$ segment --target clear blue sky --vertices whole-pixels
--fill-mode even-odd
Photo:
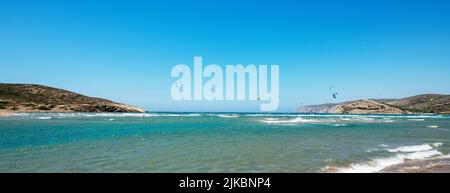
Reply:
[[[387,98],[402,97],[424,93],[437,93],[450,94],[450,1],[379,0],[367,1],[224,1],[100,1],[66,1],[62,0],[46,1],[1,0],[0,8],[0,82],[19,83],[37,83],[66,89],[84,94],[132,104],[156,111],[258,111],[259,104],[251,102],[174,102],[170,96],[170,87],[174,80],[169,73],[174,65],[182,63],[192,65],[194,56],[203,56],[204,64],[280,64],[280,111],[292,111],[301,105],[342,101],[363,98]],[[331,96],[330,86],[342,94],[335,101]]]

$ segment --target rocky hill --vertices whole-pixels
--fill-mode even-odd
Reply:
[[[377,100],[380,102],[399,107],[399,108],[406,109],[412,112],[427,113],[446,114],[450,114],[450,95],[424,94],[426,95],[419,95],[406,98],[402,99],[387,99]]]
[[[382,103],[372,100],[359,100],[353,102],[342,104],[337,105],[333,107],[333,111],[336,113],[347,114],[406,114],[410,113],[409,111],[390,105]]]
[[[401,99],[379,99],[363,100],[353,101],[335,104],[326,104],[305,106],[298,109],[298,112],[307,113],[327,113],[350,114],[398,114],[425,113],[446,114],[450,114],[450,95],[425,94],[427,95],[419,95]]]
[[[139,108],[124,104],[114,102],[100,98],[90,97],[64,90],[40,85],[28,84],[6,84],[0,83],[0,110],[16,112],[144,112],[144,110]]]

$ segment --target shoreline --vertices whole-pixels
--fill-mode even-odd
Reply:
[[[450,173],[450,158],[446,158],[438,157],[437,158],[433,158],[418,160],[412,160],[406,161],[403,163],[390,166],[387,167],[380,171],[380,173]]]
[[[16,113],[10,112],[12,111],[0,110],[0,117],[7,117],[16,115]]]

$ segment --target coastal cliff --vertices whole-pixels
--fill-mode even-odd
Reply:
[[[373,99],[352,101],[334,104],[328,104],[312,105],[300,107],[297,111],[303,113],[325,113],[348,114],[406,114],[419,113],[450,114],[450,95],[424,94],[426,95],[420,95],[399,99]]]
[[[99,98],[85,96],[80,94],[56,88],[46,86],[31,84],[8,84],[0,83],[0,111],[7,112],[144,112],[144,110],[136,107]]]

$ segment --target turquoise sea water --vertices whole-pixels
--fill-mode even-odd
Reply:
[[[418,115],[399,116],[377,115],[326,115],[227,113],[149,113],[145,114],[121,113],[98,114],[90,113],[29,113],[11,117],[0,117],[0,172],[328,172],[376,172],[390,165],[401,163],[406,159],[421,159],[433,157],[444,157],[450,155],[450,116]]]

